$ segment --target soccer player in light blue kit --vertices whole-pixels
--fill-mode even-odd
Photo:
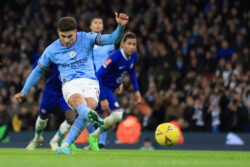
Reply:
[[[39,81],[44,69],[52,63],[56,64],[60,73],[60,79],[62,83],[62,90],[64,98],[71,108],[78,113],[78,116],[71,128],[68,136],[63,144],[56,152],[59,154],[71,154],[69,146],[75,139],[74,137],[81,133],[81,132],[90,121],[100,128],[103,124],[103,121],[94,110],[97,106],[99,93],[99,84],[95,74],[92,56],[93,52],[93,48],[95,44],[104,45],[114,44],[119,42],[123,34],[125,26],[128,21],[128,16],[125,14],[115,12],[116,20],[119,25],[113,33],[104,35],[93,33],[77,32],[77,24],[75,19],[71,17],[64,17],[59,20],[58,27],[58,32],[60,39],[56,40],[46,48],[39,60],[38,65],[29,76],[21,92],[15,95],[15,97],[20,103],[31,87]]]
[[[98,71],[108,57],[110,53],[114,51],[115,47],[114,45],[103,45],[105,46],[94,45],[93,54],[94,63],[95,67],[95,70]],[[91,32],[98,33],[100,33],[101,34],[103,30],[103,21],[101,18],[97,17],[96,17],[91,20],[90,27]],[[106,144],[107,132],[105,132],[101,134],[99,138],[99,144],[100,148],[104,148],[104,147]],[[98,109],[97,109],[100,114],[101,117],[105,118],[109,113],[109,108],[102,106],[103,107],[98,107]],[[94,128],[93,124],[90,124],[87,129],[88,129],[89,133],[90,133],[94,132],[95,128]],[[88,146],[83,149],[90,149],[90,147]],[[100,106],[100,102],[99,101],[98,106]]]
[[[136,72],[134,68],[134,65],[136,61],[138,56],[136,52],[136,48],[137,44],[136,35],[130,32],[125,34],[122,40],[121,45],[121,49],[118,50],[112,53],[105,62],[102,67],[98,70],[97,75],[99,81],[101,93],[100,94],[100,100],[103,105],[108,105],[110,109],[110,115],[104,119],[104,125],[100,128],[99,126],[93,133],[89,135],[88,139],[90,144],[90,146],[93,151],[99,151],[98,144],[94,141],[99,138],[100,134],[104,131],[106,131],[122,119],[123,114],[115,97],[113,93],[121,84],[124,79],[124,77],[128,74],[133,85],[135,93],[135,104],[140,103],[141,101],[141,96],[138,85],[136,77]]]

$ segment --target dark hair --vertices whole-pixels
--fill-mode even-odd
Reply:
[[[63,17],[59,20],[58,25],[59,32],[60,31],[64,32],[68,31],[75,30],[77,26],[77,22],[76,22],[75,18],[71,17]]]
[[[90,22],[90,25],[92,23],[94,19],[97,19],[104,20],[100,17],[93,17]]]
[[[126,42],[127,39],[130,38],[136,39],[136,35],[135,34],[131,32],[128,32],[124,34],[122,41],[122,43]]]
[[[126,40],[130,38],[135,39],[136,39],[136,35],[135,34],[131,32],[128,32],[124,34],[120,44],[120,48],[124,47],[123,46],[123,43],[127,41]]]

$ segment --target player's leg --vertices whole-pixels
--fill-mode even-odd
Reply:
[[[79,78],[71,81],[67,83],[65,83],[62,89],[63,91],[63,95],[65,100],[70,106],[75,111],[77,111],[78,115],[82,118],[92,122],[97,126],[102,126],[103,122],[98,115],[93,109],[95,109],[97,105],[98,101],[99,91],[99,85],[97,81],[89,79],[83,78]]]
[[[43,131],[45,128],[47,124],[48,119],[48,115],[46,114],[47,115],[43,114],[40,114],[37,118],[35,126],[35,133],[34,137],[29,143],[26,148],[27,150],[31,150],[35,149],[38,145],[41,145],[44,141],[44,139],[42,135]]]
[[[110,115],[106,118],[105,117],[104,122],[103,129],[102,129],[98,127],[91,135],[95,138],[99,138],[100,134],[104,131],[107,131],[108,130],[114,125],[120,121],[121,121],[122,117],[123,114],[121,110],[120,109],[118,110],[112,110]]]
[[[54,150],[55,150],[59,148],[59,145],[58,144],[61,139],[65,136],[65,134],[69,132],[70,128],[74,121],[75,117],[76,117],[74,112],[71,110],[67,110],[63,113],[65,113],[65,121],[60,125],[59,129],[52,139],[50,141],[50,145],[53,151]]]
[[[88,136],[91,136],[98,139],[103,132],[108,130],[109,129],[118,122],[122,119],[122,111],[121,111],[118,103],[115,97],[110,89],[105,89],[105,94],[106,92],[107,99],[109,103],[109,107],[111,111],[110,115],[104,119],[104,122],[103,129],[98,127],[93,133]]]
[[[75,118],[76,120],[76,115],[74,111],[69,107],[61,95],[59,98],[58,96],[58,102],[59,100],[61,109],[65,116],[65,121],[60,125],[59,129],[52,139],[50,141],[50,145],[53,151],[59,148],[59,146],[58,144],[61,138],[63,138],[65,134],[69,131],[71,126],[74,122]]]
[[[70,145],[76,140],[87,125],[88,124],[88,120],[84,118],[83,119],[81,115],[79,115],[72,126],[68,135],[65,140],[65,141],[60,148],[56,150],[57,154],[71,154],[71,152],[69,148]],[[90,98],[86,98],[86,103],[88,103],[91,108],[95,108],[96,104],[95,103],[97,102],[92,101],[95,99]]]
[[[63,87],[63,94],[65,99],[72,108],[77,111],[78,115],[78,116],[70,130],[69,134],[66,139],[64,143],[62,145],[57,151],[58,154],[68,154],[70,153],[69,146],[71,144],[77,139],[80,134],[80,133],[86,126],[89,121],[90,121],[97,125],[98,126],[102,126],[103,122],[101,118],[100,119],[97,113],[91,109],[96,107],[98,99],[96,91],[96,87],[97,87],[99,91],[99,87],[98,82],[94,81],[94,82],[88,80],[82,79],[77,79],[72,82],[66,83]]]
[[[104,149],[106,145],[106,142],[108,133],[109,132],[105,131],[102,133],[101,134],[99,137],[99,147],[100,149]],[[103,112],[101,116],[101,118],[106,119],[104,118],[108,117],[109,113],[110,112],[106,110],[106,111]]]
[[[50,108],[47,106],[50,106],[53,102],[53,98],[50,98],[50,95],[45,91],[43,94],[42,100],[40,106],[39,115],[36,121],[35,128],[35,135],[33,139],[31,140],[26,148],[26,149],[31,150],[35,149],[38,145],[42,144],[44,140],[42,135],[43,131],[46,127],[47,126],[48,118],[50,112]],[[50,99],[52,100],[49,100]]]
[[[98,151],[100,150],[98,144],[98,139],[94,138],[90,135],[88,137],[89,146],[88,144],[86,147],[84,147],[85,150],[89,150]],[[89,133],[90,134],[94,132],[95,131],[95,127],[94,124],[89,124],[87,127],[87,129]],[[99,113],[99,115],[102,115],[103,114],[103,110],[101,110],[101,105],[99,101],[97,108],[96,109]]]

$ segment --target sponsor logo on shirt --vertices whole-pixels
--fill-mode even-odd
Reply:
[[[105,69],[112,61],[109,57],[104,63],[103,67],[104,65]]]
[[[121,69],[125,68],[125,66],[120,66],[119,69]]]
[[[86,64],[87,60],[86,56],[85,58],[81,59],[69,64],[63,64],[62,67],[67,68],[78,68],[82,67]]]

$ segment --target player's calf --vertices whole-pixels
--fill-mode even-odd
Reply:
[[[123,113],[121,113],[123,112],[119,110],[114,112],[112,112],[105,120],[104,118],[104,123],[103,128],[106,130],[110,129],[113,125],[120,121],[121,121]]]
[[[118,110],[117,110],[113,112],[105,119],[104,118],[104,122],[103,126],[100,127],[95,130],[96,131],[91,134],[93,137],[98,139],[100,135],[103,131],[107,131],[109,129],[118,122],[122,119],[122,115],[123,115],[122,111]]]

